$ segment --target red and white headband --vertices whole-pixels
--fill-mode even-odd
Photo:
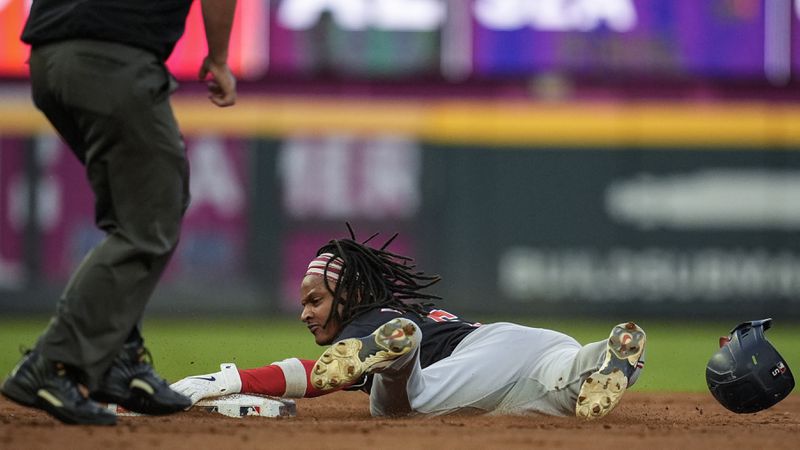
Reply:
[[[331,253],[322,253],[310,262],[305,275],[307,276],[312,275],[326,277],[331,281],[338,282],[342,272],[344,262],[340,257],[336,257]]]

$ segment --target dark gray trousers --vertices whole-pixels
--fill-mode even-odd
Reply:
[[[146,305],[178,242],[181,222],[189,201],[189,174],[184,145],[168,98],[177,85],[161,61],[150,52],[120,44],[88,40],[70,40],[36,47],[31,51],[30,66],[33,100],[84,165],[95,197],[95,218],[97,226],[106,233],[104,240],[91,251],[73,273],[58,303],[56,313],[37,344],[37,349],[47,358],[83,369],[90,390],[96,386],[127,339],[136,333]]]

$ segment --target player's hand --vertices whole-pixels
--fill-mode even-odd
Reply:
[[[241,379],[235,364],[231,363],[224,363],[220,365],[221,371],[214,373],[187,377],[172,384],[171,389],[190,398],[193,405],[202,399],[224,395],[238,393],[241,391]]]
[[[237,96],[236,87],[236,80],[229,66],[225,63],[220,64],[214,62],[208,55],[204,60],[200,68],[198,76],[201,81],[205,81],[207,85],[209,93],[209,99],[216,105],[220,107],[226,107],[234,104]]]

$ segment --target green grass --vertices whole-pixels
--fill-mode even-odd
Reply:
[[[305,327],[297,321],[281,318],[229,318],[214,320],[209,318],[176,320],[156,318],[146,320],[144,331],[148,346],[153,354],[157,371],[170,380],[176,380],[185,376],[218,371],[221,362],[234,362],[241,368],[256,367],[289,357],[316,359],[322,349],[315,345]],[[717,339],[737,323],[721,322],[676,322],[646,320],[639,322],[648,334],[647,360],[646,369],[636,386],[636,390],[660,392],[706,392],[704,373],[707,360],[718,348]],[[47,324],[47,318],[0,318],[0,377],[4,377],[19,360],[19,346],[32,346]],[[562,331],[585,343],[606,338],[612,324],[608,321],[576,320],[514,320],[520,323]],[[800,324],[777,320],[766,335],[796,373],[800,369]]]

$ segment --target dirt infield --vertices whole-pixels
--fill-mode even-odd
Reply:
[[[325,397],[297,401],[298,417],[279,419],[252,417],[236,419],[202,411],[193,411],[166,417],[121,417],[117,427],[64,426],[39,411],[19,407],[0,396],[0,449],[169,449],[233,448],[237,445],[259,448],[337,449],[386,448],[420,449],[511,448],[607,449],[634,448],[660,449],[693,448],[797,448],[800,431],[800,395],[794,394],[770,410],[748,415],[736,415],[725,410],[706,394],[652,394],[632,392],[627,394],[618,408],[606,418],[593,422],[581,422],[576,419],[540,416],[518,417],[455,416],[432,418],[374,419],[369,416],[366,395],[359,393],[341,393]]]

